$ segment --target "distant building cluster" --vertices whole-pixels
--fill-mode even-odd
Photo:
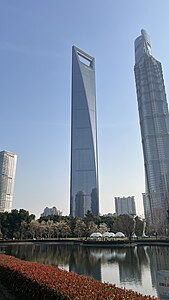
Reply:
[[[135,202],[134,196],[130,196],[126,197],[117,197],[113,198],[115,199],[115,206],[116,214],[117,216],[125,214],[136,215],[136,211]]]
[[[141,30],[141,35],[136,38],[135,43],[135,64],[134,68],[139,116],[143,151],[145,172],[145,178],[146,186],[143,195],[143,200],[145,216],[151,223],[155,223],[157,219],[169,218],[169,114],[161,63],[153,57],[150,39],[149,35],[145,30]],[[74,217],[84,217],[88,210],[94,215],[99,215],[99,193],[97,141],[96,102],[95,73],[95,58],[75,46],[72,46],[72,88],[71,119],[71,154],[70,199],[70,215]],[[17,158],[16,154],[6,151],[0,151],[0,212],[11,211]],[[115,197],[116,214],[136,214],[135,200],[133,195],[128,197]],[[46,207],[40,216],[55,215],[62,215],[61,211],[55,207],[51,208]]]
[[[17,159],[17,155],[8,151],[1,151],[0,154],[0,212],[11,212],[12,206],[13,195],[15,178],[16,167]]]
[[[43,210],[45,211],[41,214],[41,217],[47,216],[51,215],[49,216],[53,215],[62,216],[62,212],[58,209],[56,207],[52,207],[52,208],[47,207]]]
[[[136,84],[137,97],[144,159],[146,190],[143,196],[143,200],[145,216],[150,222],[154,223],[157,217],[167,217],[167,210],[169,218],[169,115],[161,63],[152,56],[152,52],[150,38],[148,34],[145,30],[141,30],[141,34],[135,41],[135,64],[134,68]],[[88,209],[95,215],[99,214],[98,170],[97,149],[96,115],[95,84],[95,73],[94,58],[73,45],[72,58],[72,90],[71,155],[70,210],[70,216],[84,216]],[[131,197],[115,198],[116,211],[117,215],[127,213],[135,215],[136,213],[134,196]]]

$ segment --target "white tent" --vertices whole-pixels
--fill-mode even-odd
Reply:
[[[121,232],[117,232],[115,235],[115,237],[119,237],[122,238],[126,236]]]
[[[112,232],[104,232],[102,235],[102,237],[114,237],[116,235]]]
[[[109,237],[115,237],[115,234],[113,232],[109,232]]]
[[[102,235],[102,237],[109,237],[109,235],[110,237],[109,232],[104,232]]]
[[[97,238],[102,237],[102,234],[98,232],[94,232],[96,233],[93,233],[89,236],[92,237]]]

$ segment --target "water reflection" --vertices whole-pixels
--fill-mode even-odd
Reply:
[[[169,299],[169,247],[164,247],[160,246],[162,247],[151,247],[150,254],[150,265],[152,281],[152,285],[156,287],[158,296],[162,299]]]
[[[70,271],[91,276],[98,280],[111,282],[121,286],[135,290],[144,294],[159,295],[162,300],[164,288],[161,277],[159,278],[159,271],[164,270],[169,270],[169,247],[163,246],[158,247],[154,246],[140,246],[125,248],[105,248],[83,247],[78,245],[54,244],[40,244],[38,245],[14,245],[0,248],[0,252],[5,249],[6,253],[26,260],[42,262],[41,263],[64,267]]]
[[[169,271],[167,270],[162,270],[157,272],[157,285],[158,295],[163,299],[169,299]]]

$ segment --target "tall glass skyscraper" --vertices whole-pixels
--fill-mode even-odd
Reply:
[[[10,212],[12,208],[13,192],[14,188],[15,174],[16,168],[17,156],[14,154],[8,151],[1,151],[0,154],[0,212],[6,212],[4,211]]]
[[[70,215],[83,217],[89,209],[95,216],[99,214],[98,178],[98,166],[97,143],[96,116],[96,99],[95,76],[95,62],[94,58],[78,48],[74,46],[72,48],[72,101],[71,124],[71,171],[70,194]]]
[[[167,211],[169,207],[169,115],[164,83],[161,63],[152,56],[150,38],[145,30],[141,30],[141,34],[135,41],[135,68],[134,66],[136,85],[137,95],[142,141],[144,161],[146,189],[143,195],[143,200],[146,218],[149,218],[151,222],[155,223],[157,218],[163,218],[167,217]]]

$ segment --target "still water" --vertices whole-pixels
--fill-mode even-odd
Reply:
[[[90,247],[75,245],[60,244],[58,243],[52,244],[38,243],[40,244],[16,245],[0,246],[0,251],[10,255],[12,255],[25,260],[35,261],[60,267],[70,271],[94,277],[94,278],[103,282],[115,283],[118,287],[125,287],[139,292],[143,294],[158,296],[162,299],[169,299],[169,247],[163,246],[139,246],[124,248],[98,247]]]

